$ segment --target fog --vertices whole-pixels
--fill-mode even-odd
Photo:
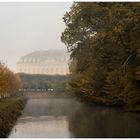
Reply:
[[[7,64],[11,69],[15,71],[16,66],[16,62],[18,61],[20,57],[37,50],[59,49],[66,49],[66,46],[62,43],[60,39],[61,33],[65,29],[65,25],[62,19],[64,15],[69,9],[72,4],[73,3],[67,2],[57,2],[35,3],[27,2],[21,3],[23,2],[17,3],[18,2],[7,3],[9,2],[3,3],[1,1],[0,6],[0,60],[1,60],[7,63]]]

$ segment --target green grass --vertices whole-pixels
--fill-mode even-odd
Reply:
[[[22,109],[23,109],[27,99],[23,96],[14,96],[16,97],[11,97],[3,99],[0,99],[0,136],[1,138],[8,137],[9,134],[11,130],[17,119],[21,114]]]

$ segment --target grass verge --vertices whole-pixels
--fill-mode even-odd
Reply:
[[[26,97],[22,96],[15,96],[13,97],[6,98],[4,99],[0,99],[0,138],[3,138],[8,137],[9,134],[17,119],[21,114],[21,112],[24,107],[24,104],[25,106],[27,100]]]

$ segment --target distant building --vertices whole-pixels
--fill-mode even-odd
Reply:
[[[57,75],[65,75],[69,73],[68,63],[69,59],[69,54],[65,52],[67,51],[61,50],[50,50],[46,51],[36,51],[22,57],[20,59],[17,63],[17,72],[19,73],[36,74],[40,74]]]

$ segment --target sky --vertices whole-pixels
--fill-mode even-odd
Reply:
[[[69,11],[72,4],[72,2],[44,2],[46,3],[21,2],[19,3],[15,2],[7,3],[9,2],[4,3],[0,2],[0,60],[1,60],[6,63],[9,68],[14,71],[16,70],[16,63],[20,58],[20,57],[30,53],[37,50],[61,49],[65,49],[67,47],[61,41],[60,37],[65,28],[65,25],[62,18],[67,11]]]

